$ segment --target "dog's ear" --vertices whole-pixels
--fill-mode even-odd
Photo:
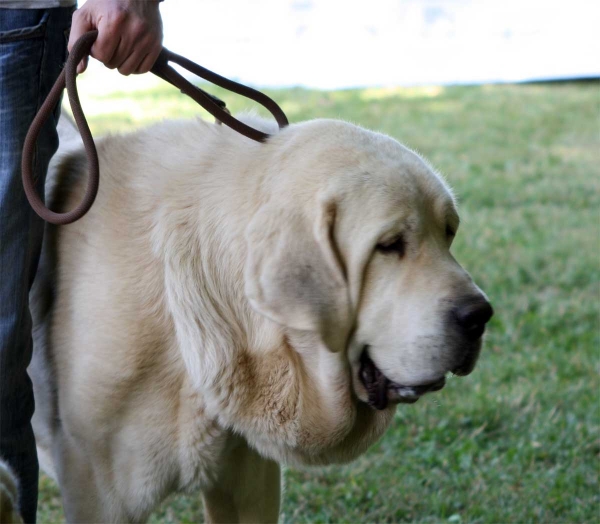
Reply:
[[[283,326],[298,330],[316,332],[331,351],[339,351],[345,348],[352,322],[352,317],[349,293],[344,267],[334,240],[335,204],[330,200],[320,199],[311,211],[285,208],[272,203],[265,206],[256,213],[246,231],[248,254],[245,271],[245,292],[253,308]]]

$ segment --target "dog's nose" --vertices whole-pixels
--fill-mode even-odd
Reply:
[[[490,303],[481,295],[464,298],[459,304],[454,311],[454,315],[457,323],[464,335],[471,340],[475,340],[481,337],[485,329],[485,324],[489,321],[493,314],[493,309]]]

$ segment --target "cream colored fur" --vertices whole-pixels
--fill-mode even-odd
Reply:
[[[0,523],[5,524],[20,524],[23,522],[18,512],[18,505],[17,507],[18,498],[17,483],[11,471],[5,463],[0,459]]]
[[[312,465],[348,462],[366,451],[392,423],[395,405],[378,412],[366,404],[366,391],[358,377],[360,352],[368,344],[377,366],[391,379],[410,387],[447,373],[457,361],[459,351],[443,323],[448,303],[457,295],[480,292],[449,252],[448,223],[455,229],[458,220],[452,196],[443,180],[417,155],[390,138],[339,121],[319,120],[292,125],[279,132],[258,119],[251,121],[276,135],[260,145],[221,126],[198,121],[168,121],[131,134],[98,139],[101,175],[99,196],[88,215],[73,225],[48,229],[40,271],[33,293],[36,352],[32,366],[38,408],[34,422],[42,464],[59,481],[67,519],[71,522],[144,521],[161,500],[173,491],[202,492],[209,522],[272,522],[278,519],[281,485],[279,464]],[[52,165],[47,200],[53,209],[71,209],[80,198],[85,184],[85,159],[76,138],[65,139]],[[407,235],[407,253],[403,258],[378,252],[376,245],[400,233]]]

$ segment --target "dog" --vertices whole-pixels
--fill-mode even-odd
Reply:
[[[17,482],[12,472],[6,463],[0,459],[0,523],[7,524],[22,524],[22,520],[18,512],[18,499]]]
[[[276,522],[279,514],[281,487],[280,464],[303,466],[344,463],[355,459],[377,441],[391,424],[397,404],[416,402],[423,394],[443,388],[446,374],[467,375],[473,370],[481,348],[483,331],[493,312],[487,298],[449,251],[460,222],[455,201],[447,184],[423,158],[390,137],[336,120],[314,120],[279,129],[255,117],[247,117],[246,122],[274,136],[258,144],[227,128],[200,120],[166,121],[130,134],[104,137],[97,142],[101,173],[99,196],[87,215],[72,225],[47,228],[39,271],[31,295],[35,350],[31,367],[37,406],[34,423],[41,465],[60,485],[66,517],[71,522],[143,522],[162,499],[174,491],[202,493],[208,522]],[[63,143],[50,168],[46,199],[52,209],[64,212],[78,203],[85,188],[86,159],[79,140],[63,124]]]

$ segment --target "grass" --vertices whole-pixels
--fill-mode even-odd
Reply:
[[[437,88],[353,90],[330,92],[290,89],[270,92],[294,122],[315,117],[342,118],[392,135],[427,157],[447,178],[460,198],[462,223],[454,248],[455,254],[491,298],[496,311],[478,368],[465,379],[451,379],[443,392],[426,397],[413,406],[401,406],[392,428],[367,454],[348,466],[311,470],[287,469],[282,522],[308,522],[595,523],[600,521],[600,383],[600,262],[600,91],[598,83],[570,83]],[[95,132],[132,128],[162,116],[184,117],[199,113],[197,107],[167,85],[147,92],[96,99],[91,125]],[[171,496],[152,517],[152,522],[202,522],[201,501],[198,497]],[[58,522],[63,520],[56,485],[42,477],[39,522]],[[129,112],[109,112],[116,102]],[[242,107],[237,100],[228,105],[235,111]]]

